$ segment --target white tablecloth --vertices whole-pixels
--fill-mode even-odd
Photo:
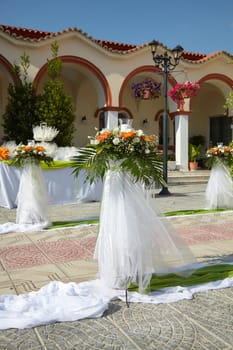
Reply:
[[[102,182],[100,181],[95,184],[84,183],[84,172],[80,173],[79,177],[75,179],[72,173],[73,169],[68,167],[59,169],[43,170],[45,180],[50,198],[50,204],[74,204],[82,202],[100,201],[102,193]],[[17,207],[17,196],[22,169],[10,166],[3,162],[0,162],[0,207],[13,208]]]

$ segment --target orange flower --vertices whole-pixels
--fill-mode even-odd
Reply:
[[[28,145],[24,147],[24,151],[26,151],[26,152],[31,150],[32,148],[32,146]]]
[[[209,149],[209,153],[214,154],[220,153],[219,152],[219,148],[217,147],[211,147],[213,148]]]
[[[112,135],[112,133],[108,131],[104,132],[97,136],[97,140],[100,141],[104,141],[107,137]]]
[[[36,146],[35,148],[37,152],[44,152],[45,150],[46,149],[42,146]]]
[[[136,136],[136,132],[130,131],[129,132],[125,132],[121,133],[121,137],[125,139],[132,138]]]
[[[224,149],[224,152],[230,152],[231,148],[228,146],[226,146],[222,149]]]
[[[2,160],[6,160],[8,158],[9,154],[10,153],[8,148],[4,147],[0,147],[0,159]]]
[[[145,135],[144,140],[147,141],[151,141],[149,142],[156,141],[156,139],[155,135]]]

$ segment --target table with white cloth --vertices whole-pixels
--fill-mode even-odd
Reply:
[[[85,173],[83,170],[76,179],[73,173],[72,175],[73,169],[67,162],[67,166],[60,167],[54,161],[54,166],[47,167],[47,169],[43,169],[43,172],[50,200],[50,204],[74,204],[84,202],[100,201],[102,194],[102,180],[92,184],[85,182]],[[17,197],[22,169],[9,165],[4,162],[0,162],[0,206],[11,209],[17,207]]]

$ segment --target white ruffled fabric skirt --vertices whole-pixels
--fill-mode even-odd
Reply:
[[[47,217],[47,213],[49,201],[49,199],[42,171],[40,166],[34,163],[28,163],[23,167],[17,199],[16,224],[20,225],[23,224],[40,224],[44,227],[48,226],[50,223]]]
[[[215,164],[211,170],[210,175],[205,194],[206,204],[206,208],[210,209],[225,208],[229,209],[233,208],[233,181],[230,172],[230,168],[225,165],[221,164],[223,165]]]
[[[152,207],[147,199],[146,192],[140,183],[133,183],[128,174],[118,171],[113,171],[109,170],[105,179],[101,206],[100,221],[100,228],[96,246],[94,256],[98,260],[99,272],[99,277],[109,288],[126,288],[132,282],[137,283],[140,291],[145,290],[149,285],[152,274],[164,274],[170,272],[176,272],[180,274],[188,273],[180,270],[186,270],[188,265],[194,264],[195,260],[191,252],[185,243],[168,224],[167,219],[159,215]]]

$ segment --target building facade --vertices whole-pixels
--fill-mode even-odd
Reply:
[[[148,43],[139,46],[94,39],[76,28],[53,33],[2,25],[0,31],[0,140],[3,136],[2,118],[7,102],[7,90],[9,83],[13,81],[12,67],[15,63],[20,64],[20,56],[26,53],[30,59],[29,78],[36,83],[38,94],[42,91],[43,85],[48,78],[47,71],[47,59],[51,59],[51,45],[55,40],[59,47],[59,58],[63,61],[62,79],[66,91],[72,98],[75,115],[75,131],[73,141],[74,146],[80,147],[86,145],[89,135],[95,134],[95,128],[118,125],[118,118],[123,116],[133,119],[133,126],[137,129],[143,129],[145,133],[158,135],[162,148],[163,108],[163,93],[157,99],[137,99],[132,92],[132,85],[150,77],[163,85],[163,75],[161,70],[155,67],[152,57],[150,47]],[[224,51],[220,51],[209,54],[194,53],[184,51],[178,66],[168,76],[168,89],[172,88],[177,82],[182,83],[187,81],[200,82],[201,88],[198,95],[192,98],[186,110],[182,115],[176,112],[177,108],[176,104],[168,97],[169,114],[168,129],[168,147],[176,152],[177,165],[186,170],[187,158],[182,147],[184,141],[186,145],[190,136],[201,135],[205,137],[205,144],[203,150],[220,142],[227,144],[232,140],[232,121],[233,113],[224,109],[225,100],[233,86],[233,74],[232,55]],[[170,54],[171,50],[160,43],[158,47],[158,53],[162,54],[166,51]]]

